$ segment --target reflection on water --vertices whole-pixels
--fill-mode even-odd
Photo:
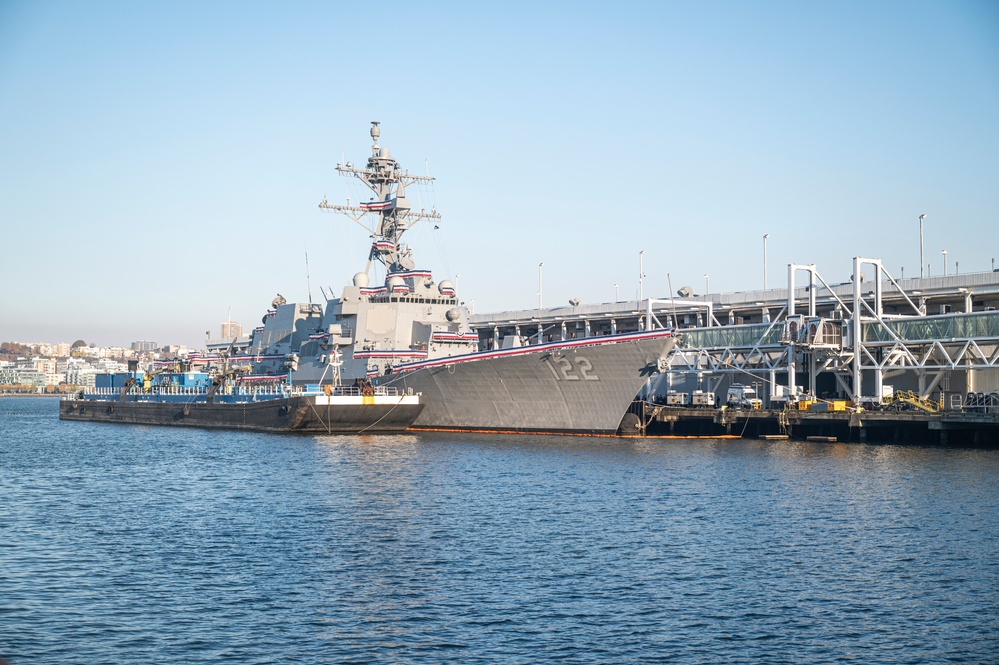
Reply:
[[[5,399],[0,408],[0,654],[20,663],[225,662],[651,662],[991,662],[999,651],[999,516],[996,451],[784,442],[428,434],[303,437],[58,422],[51,400]]]

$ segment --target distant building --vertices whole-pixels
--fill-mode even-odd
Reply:
[[[66,370],[66,381],[69,385],[83,387],[94,387],[96,383],[97,370],[91,367],[71,366]]]
[[[131,350],[139,352],[149,352],[157,350],[158,346],[156,342],[150,341],[136,341],[131,343]]]
[[[189,351],[188,347],[184,345],[166,345],[159,350],[168,357],[185,357],[188,355]]]
[[[231,321],[221,322],[221,338],[226,339],[239,338],[243,333],[242,324],[229,320]]]
[[[56,370],[56,361],[48,358],[34,358],[32,360],[35,370],[45,374],[55,374]]]

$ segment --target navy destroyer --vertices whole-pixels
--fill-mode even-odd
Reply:
[[[450,280],[435,281],[431,271],[418,267],[410,247],[403,243],[403,236],[415,223],[437,223],[441,217],[437,210],[414,209],[406,193],[407,187],[430,182],[433,178],[403,171],[386,147],[379,147],[380,123],[371,123],[372,153],[363,169],[349,162],[336,165],[339,174],[359,180],[373,194],[368,202],[335,206],[323,198],[320,209],[345,216],[365,227],[372,239],[365,266],[339,296],[328,298],[325,308],[314,304],[277,302],[254,331],[244,354],[252,360],[253,377],[264,378],[292,371],[296,385],[369,379],[374,386],[420,395],[425,406],[413,425],[418,428],[528,432],[610,433],[617,431],[628,408],[647,380],[656,373],[676,340],[670,330],[660,329],[595,337],[526,340],[518,337],[506,338],[492,348],[491,340],[480,342]],[[372,267],[384,274],[384,281],[374,280]]]

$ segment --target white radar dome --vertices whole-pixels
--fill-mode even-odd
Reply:
[[[452,308],[447,311],[446,316],[447,320],[451,322],[458,322],[461,318],[461,311],[457,308]]]
[[[447,291],[454,292],[454,287],[453,283],[449,280],[446,279],[441,281],[438,285],[439,292],[443,294]]]
[[[383,147],[379,149],[379,154],[377,155],[381,158],[387,159],[390,158],[390,153],[388,148]]]
[[[369,278],[367,273],[363,272],[359,272],[354,275],[353,280],[353,285],[357,287],[365,287],[369,285]]]

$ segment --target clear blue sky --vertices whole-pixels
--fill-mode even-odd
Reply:
[[[316,208],[323,195],[339,203],[350,191],[334,169],[341,156],[361,164],[369,154],[368,121],[381,120],[382,143],[409,169],[438,177],[430,196],[445,217],[439,232],[423,226],[410,236],[420,266],[443,278],[460,274],[459,295],[479,312],[536,307],[539,263],[544,261],[544,304],[556,306],[574,297],[592,303],[637,297],[640,250],[644,250],[645,296],[660,296],[687,283],[701,294],[707,272],[712,292],[762,287],[762,235],[768,232],[769,286],[785,285],[787,263],[815,263],[827,281],[845,281],[856,255],[883,259],[894,274],[918,275],[918,214],[926,213],[926,254],[935,275],[942,271],[942,248],[962,272],[989,270],[999,246],[999,2],[680,2],[480,3],[0,2],[0,340],[126,344],[137,339],[199,345],[232,308],[233,319],[253,327],[278,291],[290,300],[307,300],[305,253],[309,255],[314,300],[321,285],[339,290],[363,264],[369,240],[360,228]]]

